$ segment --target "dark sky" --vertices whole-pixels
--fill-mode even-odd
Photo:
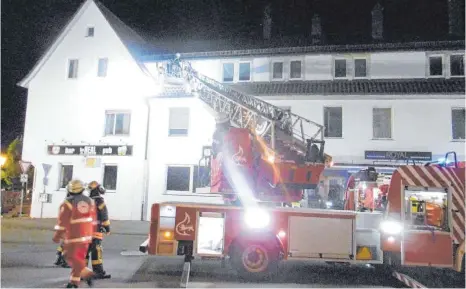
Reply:
[[[268,2],[272,3],[273,39],[288,39],[307,40],[311,30],[310,21],[315,10],[321,15],[323,29],[328,43],[341,43],[370,42],[370,11],[377,0],[102,0],[101,2],[127,24],[145,37],[151,39],[155,43],[169,39],[185,40],[248,39],[260,39],[262,31],[261,22],[264,7]],[[2,74],[1,93],[2,151],[12,139],[22,134],[26,104],[27,91],[16,86],[17,82],[23,78],[84,0],[3,0],[1,10],[2,39],[1,56]],[[385,37],[387,41],[431,40],[444,39],[448,31],[447,0],[380,0],[385,8],[384,13]],[[464,1],[462,1],[462,14],[464,17]]]

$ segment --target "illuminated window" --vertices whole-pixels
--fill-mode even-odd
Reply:
[[[106,190],[116,190],[117,184],[118,167],[115,165],[105,165],[104,167],[103,186]]]
[[[60,182],[59,184],[60,188],[66,188],[68,184],[72,179],[73,175],[73,165],[61,165],[60,168]]]
[[[170,108],[169,111],[169,131],[168,135],[171,136],[186,136],[188,135],[189,125],[189,108],[179,107],[175,108]]]
[[[105,77],[107,76],[108,58],[100,58],[98,61],[98,77]]]
[[[324,110],[324,124],[325,128],[324,133],[324,137],[339,138],[343,137],[342,136],[342,107],[325,107]]]
[[[223,81],[226,82],[232,82],[234,79],[234,64],[232,63],[224,63],[223,66]]]
[[[79,61],[76,59],[70,59],[68,65],[68,78],[70,79],[74,79],[78,77],[78,67]]]
[[[126,112],[106,112],[106,116],[105,135],[129,135],[130,131],[130,126],[131,114]]]

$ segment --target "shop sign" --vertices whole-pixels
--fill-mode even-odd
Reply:
[[[365,151],[365,159],[372,160],[404,160],[427,161],[432,161],[432,152],[426,152],[404,151]]]
[[[84,145],[80,146],[72,145],[48,145],[48,154],[53,155],[69,155],[92,156],[131,156],[132,154],[133,146],[129,145],[94,145]]]

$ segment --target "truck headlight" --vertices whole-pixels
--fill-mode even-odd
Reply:
[[[380,227],[383,233],[394,235],[400,234],[402,232],[403,228],[401,223],[396,221],[388,221],[388,220],[382,222]]]
[[[247,226],[252,229],[260,229],[265,227],[269,225],[270,221],[270,217],[269,213],[265,210],[260,208],[250,208],[245,211],[244,216],[244,220]]]

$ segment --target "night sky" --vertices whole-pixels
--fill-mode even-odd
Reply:
[[[314,11],[318,12],[322,19],[322,24],[327,43],[370,43],[370,11],[377,0],[135,0],[102,0],[101,2],[124,22],[154,44],[178,41],[198,40],[211,41],[221,39],[236,43],[236,48],[243,42],[261,39],[262,27],[261,27],[263,11],[267,3],[272,3],[273,32],[272,37],[274,41],[287,42],[291,45],[307,43],[311,32],[310,22]],[[27,93],[25,89],[20,88],[15,84],[26,75],[84,0],[3,0],[1,10],[2,39],[1,56],[2,73],[1,92],[2,152],[8,143],[23,132]],[[381,0],[384,9],[385,39],[388,41],[438,40],[447,38],[448,26],[447,0]],[[463,16],[464,18],[464,1],[462,1]]]

